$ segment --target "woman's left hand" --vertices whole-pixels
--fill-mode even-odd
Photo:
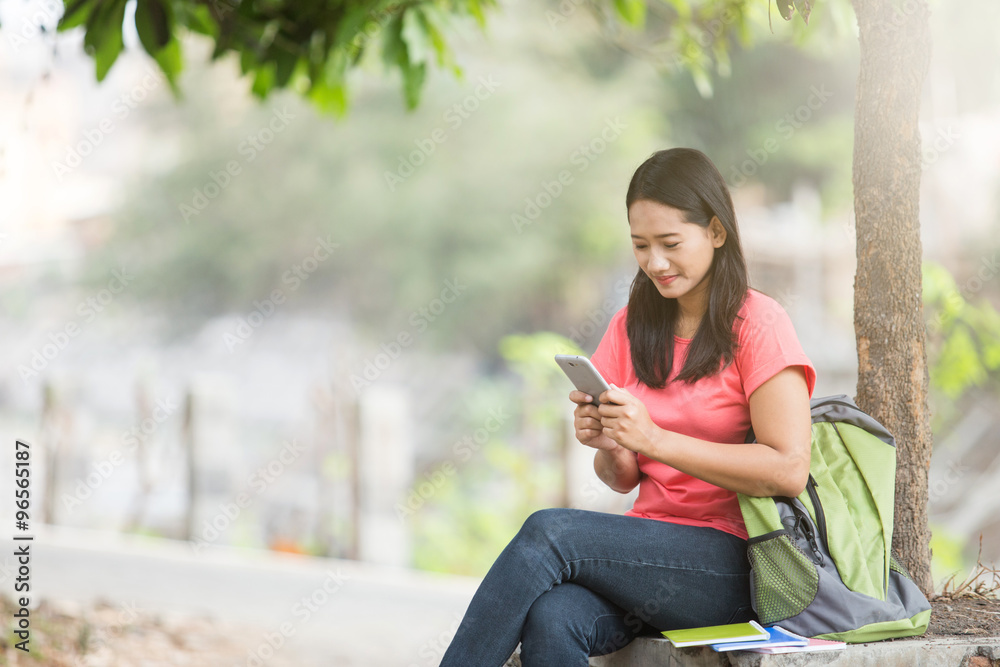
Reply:
[[[624,389],[611,385],[611,389],[603,393],[600,398],[602,402],[598,408],[604,433],[624,448],[639,453],[648,454],[651,450],[658,432],[662,430],[652,421],[644,404],[637,398]]]

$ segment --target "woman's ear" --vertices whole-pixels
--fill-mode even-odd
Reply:
[[[727,237],[727,231],[717,216],[713,216],[712,220],[710,221],[709,230],[714,248],[718,248],[724,245]]]

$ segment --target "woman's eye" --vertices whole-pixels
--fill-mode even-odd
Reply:
[[[679,243],[675,243],[673,244],[664,244],[664,247],[669,248],[673,248],[680,244]]]
[[[646,248],[646,246],[636,245],[635,247],[634,245],[634,249],[638,250],[642,250]]]

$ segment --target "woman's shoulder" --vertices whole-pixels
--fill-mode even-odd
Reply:
[[[624,305],[612,315],[609,326],[613,323],[624,323],[627,316],[628,304]]]
[[[747,313],[753,315],[771,311],[777,311],[784,312],[784,309],[778,301],[772,297],[754,288],[748,288],[746,297],[740,310],[740,314]]]
[[[740,320],[740,326],[741,332],[748,323],[757,325],[774,323],[777,318],[787,319],[788,315],[780,303],[770,296],[754,288],[748,288],[746,297],[738,313]]]

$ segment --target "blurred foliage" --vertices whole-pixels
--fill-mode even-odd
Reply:
[[[252,79],[252,92],[263,100],[276,89],[289,88],[306,97],[321,110],[343,115],[348,105],[347,71],[372,57],[380,59],[388,69],[398,69],[402,75],[404,96],[408,109],[417,108],[431,61],[461,77],[462,72],[449,45],[456,20],[474,19],[482,29],[486,24],[485,11],[495,6],[495,0],[368,0],[363,2],[284,0],[64,0],[65,11],[57,26],[60,32],[82,26],[85,31],[84,49],[94,59],[97,81],[103,80],[124,48],[123,31],[129,5],[134,2],[134,25],[144,49],[154,58],[178,95],[177,80],[183,65],[180,36],[181,30],[205,36],[213,42],[212,60],[231,53],[238,57],[242,74]],[[593,7],[608,26],[630,30],[647,30],[659,53],[670,53],[674,63],[690,71],[702,95],[712,95],[711,71],[727,76],[730,71],[730,51],[734,40],[747,47],[752,34],[748,17],[756,3],[751,0],[669,0],[647,4],[647,0],[604,0]],[[797,12],[807,24],[814,0],[773,0],[780,17],[789,22]],[[550,10],[549,23],[560,22],[568,7],[562,2],[557,13]],[[771,19],[771,0],[767,0],[768,26]]]
[[[161,320],[160,330],[186,336],[220,313],[248,314],[277,288],[285,292],[288,310],[346,316],[369,340],[389,340],[440,294],[448,280],[465,288],[420,334],[448,351],[474,349],[493,371],[503,362],[516,376],[501,382],[494,376],[435,409],[434,419],[459,438],[481,426],[489,407],[504,407],[511,419],[467,460],[437,446],[434,460],[422,461],[415,485],[449,461],[458,468],[412,516],[416,567],[481,576],[532,511],[559,504],[562,483],[555,428],[571,387],[551,358],[558,352],[581,353],[580,347],[560,334],[590,321],[585,314],[610,295],[611,275],[634,274],[623,199],[632,169],[652,151],[678,142],[703,149],[724,169],[776,132],[775,123],[805,102],[810,86],[832,81],[832,99],[750,178],[780,193],[801,179],[842,194],[849,178],[852,99],[848,86],[856,46],[853,37],[827,53],[797,53],[780,34],[769,37],[765,14],[748,12],[745,27],[760,44],[749,54],[727,41],[725,69],[737,75],[712,81],[710,102],[690,69],[655,69],[618,43],[549,21],[552,11],[578,29],[593,17],[584,10],[567,17],[555,1],[521,6],[521,16],[493,21],[493,42],[460,47],[466,80],[429,72],[422,83],[423,102],[408,115],[399,113],[397,91],[362,67],[345,74],[344,87],[354,91],[350,124],[333,124],[294,91],[269,91],[266,105],[249,104],[242,86],[231,85],[239,59],[220,57],[213,68],[196,62],[205,40],[185,38],[188,67],[176,82],[187,94],[182,104],[166,97],[148,102],[131,122],[146,124],[141,153],[162,156],[153,168],[135,170],[109,242],[86,259],[92,286],[104,284],[109,266],[130,265],[137,278],[120,300]],[[621,5],[629,21],[613,19],[610,30],[666,27],[669,15]],[[321,238],[337,247],[295,290],[283,277],[312,254]],[[690,42],[713,33],[712,14],[735,2],[705,2],[689,16]],[[527,226],[517,229],[511,220],[550,190],[563,169],[573,177]],[[626,129],[592,156],[581,160],[581,147],[591,145],[619,116]],[[825,3],[812,12],[811,28],[829,29]],[[264,142],[263,132],[280,114],[282,127]],[[240,171],[226,176],[231,161]],[[442,129],[444,141],[430,139]]]
[[[416,512],[412,519],[414,530],[414,566],[421,569],[482,577],[507,543],[513,538],[526,518],[535,510],[555,506],[562,481],[560,467],[557,460],[541,460],[512,445],[509,440],[495,439],[486,444],[473,462],[462,468],[461,474],[450,476],[423,509]]]
[[[965,12],[948,12],[950,5],[946,0],[929,0],[933,17],[931,23],[934,60],[940,67],[946,68],[952,78],[950,85],[954,91],[952,115],[960,116],[966,113],[977,113],[982,109],[994,107],[1000,95],[1000,42],[995,36],[995,26],[1000,24],[1000,3],[987,0],[969,3]],[[977,63],[977,67],[965,67],[961,63]]]
[[[964,537],[952,534],[946,525],[935,524],[931,526],[931,546],[932,558],[931,563],[933,580],[937,589],[947,577],[968,569],[968,561],[964,554],[967,541]]]
[[[526,421],[537,426],[552,428],[557,426],[569,403],[567,396],[573,387],[553,358],[557,354],[585,354],[583,350],[571,340],[557,333],[545,331],[527,335],[509,335],[500,340],[499,347],[501,354],[511,368],[520,376],[523,386],[521,393]]]
[[[779,37],[807,50],[828,48],[831,36],[836,42],[850,33],[850,25],[853,21],[853,10],[848,0],[827,0],[819,4],[787,0],[777,0],[773,3],[742,0],[666,0],[662,2],[646,2],[639,0],[633,3],[597,3],[594,8],[606,35],[625,51],[675,72],[688,72],[700,95],[705,98],[713,97],[716,83],[732,76],[734,55],[758,42],[772,41],[775,35],[771,9],[776,5],[782,18],[792,23],[778,31]],[[564,20],[554,11],[549,13],[550,24],[559,25]],[[795,12],[800,13],[801,21],[791,21]]]
[[[441,122],[429,112],[403,124],[377,97],[368,104],[352,130],[321,130],[322,121],[291,100],[286,107],[296,117],[253,162],[243,160],[238,150],[244,136],[267,126],[269,112],[252,108],[238,126],[227,129],[218,118],[177,124],[165,130],[190,157],[174,169],[137,184],[108,244],[88,258],[90,282],[96,286],[106,281],[107,266],[134,266],[137,279],[124,298],[164,319],[164,327],[180,335],[198,328],[203,320],[223,312],[247,313],[276,289],[283,290],[292,309],[332,312],[344,309],[365,335],[377,338],[404,329],[454,345],[458,331],[464,333],[462,343],[494,351],[497,338],[508,331],[560,327],[579,318],[566,294],[571,289],[600,295],[600,280],[627,242],[625,224],[614,220],[608,202],[622,198],[623,186],[613,187],[626,169],[615,145],[596,161],[520,235],[509,219],[562,170],[580,135],[585,141],[592,128],[569,128],[548,134],[550,139],[528,155],[504,154],[498,128],[511,121],[528,133],[546,134],[551,119],[533,119],[510,112],[511,101],[499,99],[457,128],[416,173],[394,191],[387,190],[384,175],[413,153],[413,137],[427,136]],[[185,222],[179,206],[190,206],[232,159],[241,162],[241,171],[207,206]],[[330,259],[320,262],[306,280],[289,282],[290,273],[312,254],[321,238],[337,245]],[[420,315],[447,285],[459,285],[457,298],[439,315]]]
[[[852,171],[855,87],[858,52],[856,44],[843,39],[842,48],[835,56],[803,54],[785,43],[771,43],[740,54],[734,63],[732,76],[717,80],[712,98],[703,98],[689,79],[682,77],[660,89],[660,106],[675,144],[704,147],[733,191],[755,182],[765,186],[767,203],[788,201],[796,185],[808,184],[820,191],[824,216],[841,211],[853,205]]]
[[[414,565],[422,569],[482,576],[531,512],[559,504],[564,483],[562,456],[557,440],[562,424],[560,417],[572,406],[567,398],[569,383],[553,359],[554,353],[580,354],[581,350],[571,340],[549,331],[526,335],[511,335],[500,340],[501,354],[516,376],[499,386],[484,378],[470,388],[465,424],[466,434],[487,423],[490,412],[509,416],[482,446],[465,438],[448,453],[445,459],[432,461],[417,479],[408,501],[417,509],[404,515],[413,522],[415,540]],[[421,483],[427,480],[423,490],[436,489],[422,501]],[[556,387],[561,376],[566,387]]]
[[[253,80],[252,92],[263,100],[274,90],[288,87],[307,97],[321,110],[342,114],[347,106],[346,72],[373,51],[389,68],[398,68],[403,77],[403,90],[408,108],[416,108],[430,61],[461,74],[445,38],[456,18],[473,18],[482,26],[485,21],[484,10],[494,5],[494,0],[369,0],[364,2],[283,0],[135,0],[134,25],[144,49],[154,58],[178,94],[177,78],[183,66],[179,36],[182,30],[203,35],[213,42],[212,60],[231,53],[238,57],[242,73]],[[57,28],[62,32],[82,25],[85,30],[85,50],[94,58],[97,81],[103,80],[123,49],[123,25],[129,0],[64,0],[65,10]]]
[[[181,105],[164,96],[147,103],[131,122],[144,123],[146,141],[136,150],[161,157],[155,168],[135,170],[127,186],[129,195],[108,243],[88,257],[88,280],[94,288],[106,281],[108,266],[132,266],[137,278],[121,301],[161,321],[161,330],[184,336],[218,313],[248,314],[277,288],[289,299],[282,309],[341,313],[357,324],[361,335],[379,340],[405,329],[443,347],[475,348],[490,356],[503,336],[517,331],[569,331],[608,294],[608,275],[632,263],[623,203],[629,177],[639,158],[667,144],[691,145],[721,156],[720,170],[742,149],[773,133],[778,113],[801,105],[812,81],[837,81],[830,103],[752,178],[777,192],[804,178],[829,193],[849,193],[849,160],[835,152],[850,150],[851,105],[844,72],[853,52],[808,60],[811,74],[794,74],[788,45],[765,40],[767,26],[756,25],[762,44],[735,64],[741,75],[718,83],[714,103],[703,102],[688,75],[657,73],[610,42],[594,39],[583,31],[551,29],[544,15],[560,5],[523,6],[523,15],[495,21],[493,43],[464,46],[468,84],[447,76],[428,76],[423,106],[401,116],[390,84],[355,71],[356,112],[349,125],[332,125],[292,93],[271,95],[272,106],[253,105],[232,81],[233,60],[208,68],[192,61],[181,83],[190,94]],[[562,170],[573,179],[526,227],[516,228],[511,219],[545,197]],[[314,251],[320,238],[339,247],[304,280],[287,282],[288,274]],[[451,280],[466,288],[433,322],[418,315]],[[618,119],[624,127],[619,136],[585,159],[580,152]],[[188,54],[211,45],[190,39]],[[747,113],[751,98],[768,109]],[[426,332],[410,325],[413,317],[429,325]],[[582,11],[566,21],[585,21]]]
[[[966,392],[975,387],[986,388],[995,392],[1000,385],[1000,314],[984,296],[974,303],[971,299],[982,287],[982,282],[978,277],[960,288],[952,274],[940,263],[927,261],[923,267],[923,295],[928,338],[928,361],[932,392],[931,397],[937,407],[935,416],[936,426],[953,417],[951,409]]]

